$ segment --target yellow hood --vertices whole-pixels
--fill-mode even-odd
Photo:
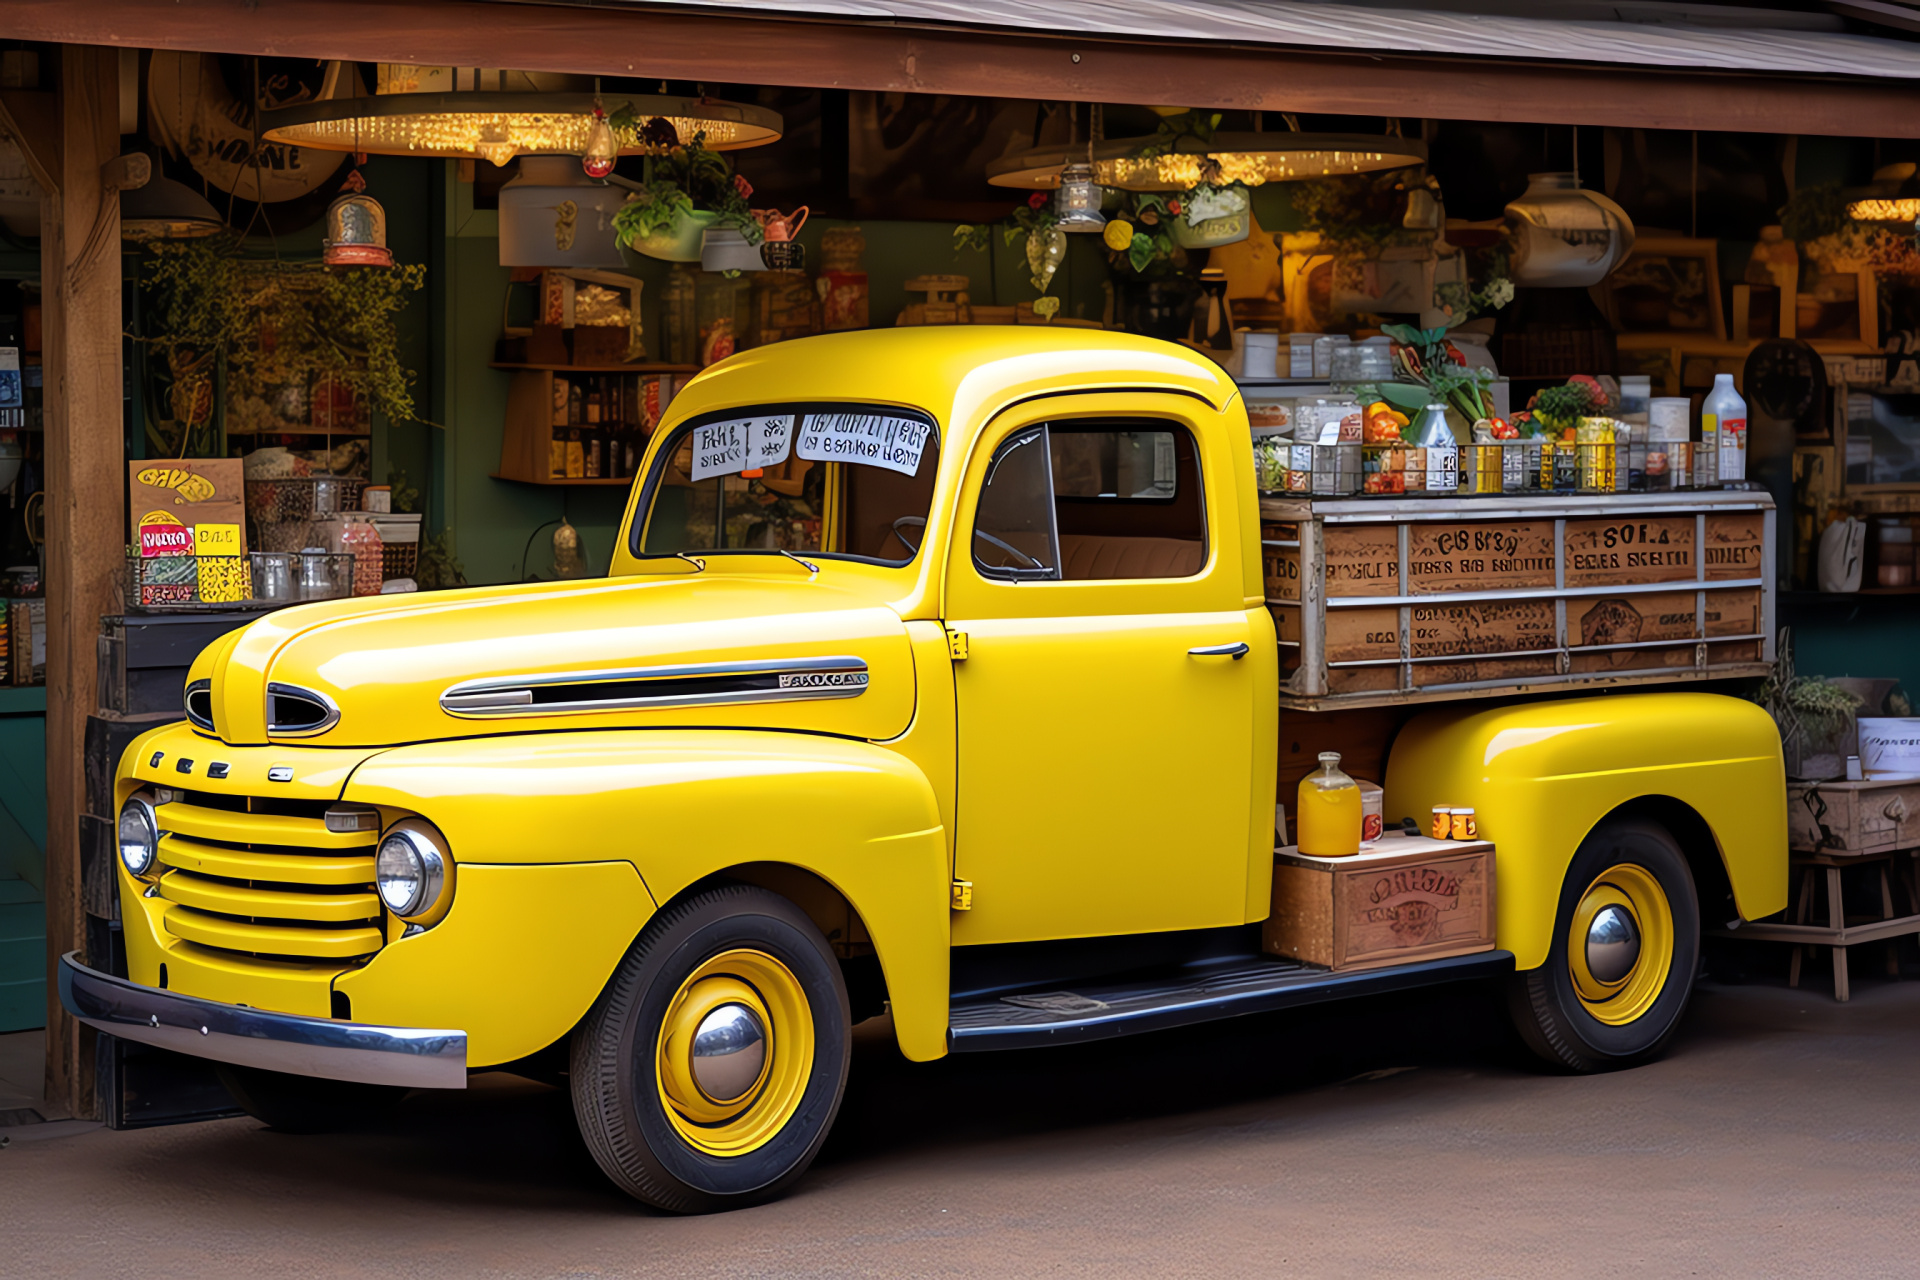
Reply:
[[[892,738],[906,729],[914,712],[914,672],[900,616],[865,594],[775,570],[506,586],[328,602],[286,609],[264,617],[202,653],[188,680],[210,679],[214,730],[228,743],[299,742],[316,746],[362,747],[510,732],[619,727],[742,726],[824,732],[867,739]]]

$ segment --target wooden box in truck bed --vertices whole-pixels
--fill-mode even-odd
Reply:
[[[1343,972],[1488,951],[1494,947],[1495,876],[1493,846],[1485,841],[1440,841],[1420,836],[1388,835],[1351,857],[1325,858],[1303,855],[1292,845],[1276,850],[1271,915],[1263,926],[1263,949],[1269,953]]]
[[[1775,511],[1763,491],[1683,491],[1664,494],[1567,495],[1527,498],[1261,499],[1265,594],[1281,640],[1282,707],[1319,710],[1509,693],[1761,675],[1774,657]]]

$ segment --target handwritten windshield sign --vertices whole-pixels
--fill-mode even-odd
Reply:
[[[779,465],[789,457],[794,416],[789,414],[726,420],[696,427],[694,431],[691,478],[696,481]]]
[[[916,473],[933,427],[915,419],[883,414],[832,413],[806,415],[802,422],[797,456],[808,461],[853,462],[876,466],[909,475]]]

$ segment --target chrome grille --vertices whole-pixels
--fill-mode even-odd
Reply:
[[[325,821],[326,802],[181,792],[180,799],[157,808],[160,829],[158,896],[168,903],[163,925],[172,936],[206,949],[235,954],[347,963],[375,953],[383,943],[382,908],[373,885],[377,831],[330,832]]]

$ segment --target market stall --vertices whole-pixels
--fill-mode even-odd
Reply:
[[[20,48],[0,55],[0,115],[36,225],[11,222],[5,272],[33,283],[1,317],[0,486],[8,491],[6,684],[48,686],[47,949],[68,950],[86,935],[83,840],[106,839],[79,782],[82,747],[170,713],[177,644],[305,600],[600,573],[639,455],[685,379],[733,352],[819,333],[904,323],[1126,328],[1206,350],[1241,384],[1253,424],[1269,582],[1295,712],[1664,677],[1781,681],[1779,627],[1794,623],[1807,669],[1911,677],[1903,665],[1920,417],[1914,151],[1902,91],[1912,47],[1800,15],[1762,33],[1512,19],[1494,49],[1442,15],[1378,15],[1331,32],[1301,13],[1227,31],[1202,10],[1064,15],[1044,39],[1016,15],[982,9],[970,28],[874,25],[851,13],[716,15],[558,6],[420,2],[237,14],[215,4],[18,9]],[[799,466],[731,478],[763,508],[731,536],[804,549],[827,500]],[[1880,611],[1849,645],[1829,619],[1838,597]],[[59,1038],[63,1082],[81,1076],[79,1041]],[[1621,529],[1655,544],[1611,558]]]

